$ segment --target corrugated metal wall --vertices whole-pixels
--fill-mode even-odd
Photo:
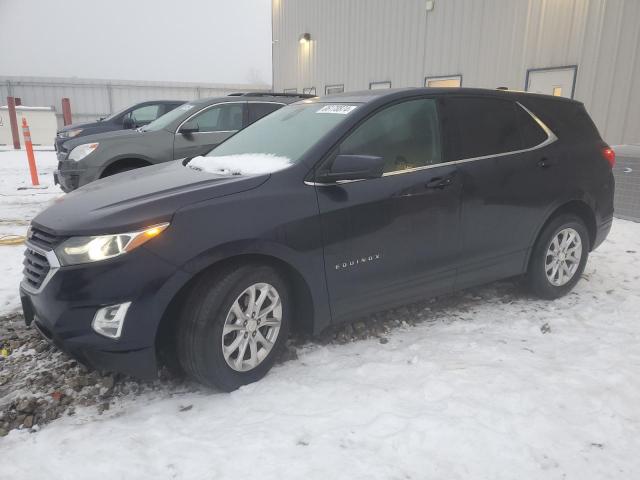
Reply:
[[[236,85],[154,82],[146,81],[115,81],[88,79],[66,78],[0,76],[0,102],[5,102],[7,96],[20,97],[24,106],[54,106],[60,127],[62,123],[61,98],[66,97],[71,99],[72,116],[74,123],[94,120],[138,102],[157,99],[175,99],[188,101],[193,99],[227,95],[234,92],[263,91],[270,90],[266,85]]]
[[[367,89],[370,82],[391,81],[393,87],[423,86],[426,76],[463,74],[463,86],[490,88],[501,86],[523,90],[528,69],[578,65],[575,98],[584,102],[606,140],[612,144],[640,142],[640,0],[435,0],[433,10],[428,12],[424,0],[272,0],[274,90],[314,87],[322,95],[326,85],[344,84],[346,91]],[[298,42],[301,33],[311,33],[311,41],[304,46]]]

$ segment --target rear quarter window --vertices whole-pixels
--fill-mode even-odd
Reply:
[[[529,109],[562,140],[574,142],[582,142],[601,141],[600,135],[595,125],[584,107],[582,103],[534,98],[533,96],[529,98],[524,97],[519,101]]]

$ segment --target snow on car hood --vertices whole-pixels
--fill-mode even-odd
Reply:
[[[269,154],[255,153],[257,154],[242,154],[222,156],[203,156],[195,157],[188,162],[188,167],[197,170],[220,175],[240,175],[245,176],[266,174],[287,168],[292,164],[288,158]]]

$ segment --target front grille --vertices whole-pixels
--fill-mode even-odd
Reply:
[[[27,246],[25,251],[23,264],[24,266],[23,272],[24,278],[24,282],[32,288],[36,290],[40,288],[51,268],[45,255]]]
[[[37,246],[41,247],[47,250],[52,250],[64,240],[64,237],[54,235],[32,226],[30,236],[28,240]]]

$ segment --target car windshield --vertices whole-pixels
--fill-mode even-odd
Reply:
[[[300,103],[287,106],[265,117],[239,132],[211,151],[204,157],[199,157],[189,162],[189,167],[211,172],[225,174],[255,174],[271,172],[299,162],[305,152],[330,130],[344,120],[358,106],[352,104]]]
[[[140,129],[142,131],[155,131],[159,130],[164,129],[180,117],[184,115],[195,107],[195,104],[186,103],[159,117],[145,126]]]
[[[130,107],[126,107],[126,108],[120,110],[108,116],[101,118],[100,121],[109,121],[117,117],[130,109]]]

